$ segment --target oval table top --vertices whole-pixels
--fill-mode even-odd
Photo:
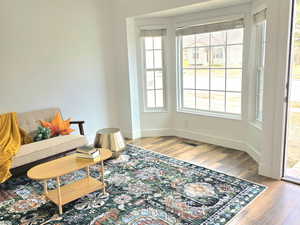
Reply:
[[[112,157],[112,152],[108,149],[101,149],[101,153],[99,159],[95,160],[86,159],[77,157],[76,154],[73,154],[57,159],[44,163],[43,163],[32,168],[27,172],[27,176],[32,179],[37,180],[45,180],[54,178],[62,176],[87,167],[93,165],[110,158]]]

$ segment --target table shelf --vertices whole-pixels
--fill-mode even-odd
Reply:
[[[61,205],[63,205],[73,201],[92,192],[103,189],[106,185],[96,179],[89,176],[87,176],[87,177],[77,181],[60,187],[62,200]],[[59,205],[58,191],[56,188],[55,190],[47,191],[49,192],[45,194],[48,199],[52,201],[57,205]]]

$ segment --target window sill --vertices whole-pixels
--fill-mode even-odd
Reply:
[[[143,112],[146,113],[168,113],[168,110],[166,109],[144,109]]]
[[[196,111],[185,109],[177,109],[177,112],[181,113],[185,113],[190,114],[202,116],[212,117],[225,119],[238,120],[242,120],[242,119],[241,115],[230,114],[224,113],[212,112],[200,111]]]
[[[262,122],[261,122],[257,120],[249,122],[251,126],[252,126],[260,131],[262,130]]]

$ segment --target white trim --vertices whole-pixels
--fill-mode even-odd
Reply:
[[[124,138],[134,139],[132,137],[132,132],[131,131],[122,129],[121,131]]]
[[[159,129],[145,129],[141,131],[142,138],[143,137],[149,137],[166,136],[172,136],[174,132],[172,128],[163,128]]]
[[[141,135],[141,131],[139,130],[129,131],[131,130],[121,130],[122,133],[125,138],[134,139],[140,138],[142,137]]]
[[[260,89],[262,88],[263,94],[262,92],[262,96],[263,98],[264,91],[264,87],[261,87],[261,80],[262,78],[264,84],[265,70],[265,59],[262,66],[261,64],[262,62],[262,58],[266,59],[266,43],[267,45],[266,38],[266,31],[267,25],[266,20],[261,21],[261,22],[254,24],[255,28],[256,39],[255,40],[255,65],[253,70],[255,81],[255,116],[254,120],[262,122],[259,117],[259,111],[261,110],[262,112],[261,119],[263,119],[263,105],[264,103],[262,99],[262,109],[260,109]],[[262,48],[264,45],[264,49]]]
[[[140,37],[159,37],[166,36],[167,30],[165,29],[140,29]]]
[[[254,160],[259,164],[261,159],[261,155],[259,151],[254,147],[253,146],[242,141],[238,140],[229,139],[217,136],[208,135],[201,132],[197,132],[183,129],[163,128],[161,129],[147,129],[141,130],[140,134],[141,134],[142,137],[147,137],[170,136],[175,136],[188,139],[195,140],[201,142],[212,144],[241,151],[248,153],[250,157]]]
[[[240,109],[240,113],[236,115],[232,113],[226,113],[226,104],[227,100],[226,95],[228,93],[232,93],[226,89],[227,77],[225,74],[225,91],[219,91],[224,93],[224,112],[217,112],[210,110],[211,106],[211,97],[210,93],[214,90],[211,89],[211,70],[213,69],[210,64],[211,62],[211,49],[213,46],[209,40],[209,46],[204,46],[209,48],[209,65],[207,69],[209,70],[209,77],[210,81],[208,92],[209,90],[209,110],[197,110],[195,101],[195,109],[187,110],[189,109],[184,108],[184,100],[183,102],[184,97],[183,76],[183,71],[184,69],[182,63],[183,55],[183,51],[182,36],[176,36],[177,43],[176,47],[177,49],[176,62],[177,74],[176,72],[177,80],[177,107],[176,105],[177,112],[184,112],[198,114],[208,116],[210,116],[233,119],[232,118],[238,119],[242,118],[243,114],[243,97],[244,95],[243,78],[248,69],[245,66],[245,41],[246,27],[237,29],[243,29],[243,42],[238,44],[233,44],[238,46],[242,46],[243,57],[242,62],[242,68],[233,68],[238,69],[242,71],[241,84],[241,90],[235,92],[241,95]],[[228,70],[233,69],[227,66],[227,58],[228,56],[227,51],[227,47],[232,45],[228,45],[227,36],[226,34],[226,43],[219,46],[225,47],[225,67],[224,69],[226,74]],[[195,88],[190,90],[196,90],[196,79],[195,82]],[[192,69],[196,71],[196,67]],[[214,32],[209,32],[210,35]],[[223,31],[231,30],[227,29]],[[196,95],[195,100],[196,102]]]
[[[253,146],[247,143],[245,143],[246,148],[245,152],[247,152],[251,157],[252,158],[259,164],[261,159],[261,153]]]
[[[250,121],[249,124],[256,129],[259,129],[257,130],[261,132],[262,131],[262,127],[263,125],[261,121],[255,120],[254,121]]]
[[[244,26],[244,17],[242,17],[242,18],[234,20],[218,21],[220,22],[213,23],[203,24],[191,26],[187,26],[181,27],[176,30],[176,36],[192,35],[195,34],[208,33],[225,30],[237,29],[245,27]]]
[[[196,111],[192,109],[190,110],[183,108],[177,108],[177,112],[181,113],[185,113],[190,114],[202,116],[213,117],[228,119],[235,120],[242,120],[242,116],[239,114],[235,114],[225,113],[219,112],[221,113],[210,111]]]
[[[267,14],[267,10],[266,8],[258,12],[253,15],[254,23],[257,24],[262,22],[266,20]]]
[[[290,33],[292,1],[287,1],[273,0],[268,2],[268,11],[267,20],[268,24],[267,29],[267,42],[265,72],[265,85],[272,85],[272,88],[264,88],[264,119],[262,149],[262,160],[260,165],[259,174],[277,179],[282,179],[284,146],[284,134],[286,107],[286,101],[285,103],[286,91],[287,74],[289,67],[289,62],[288,64],[289,55]]]
[[[243,14],[237,14],[222,16],[213,17],[209,18],[201,18],[203,19],[198,18],[198,19],[193,16],[193,15],[189,17],[188,16],[178,17],[175,20],[175,28],[180,28],[180,27],[197,25],[214,23],[222,21],[227,21],[240,19],[246,17],[246,13],[241,13]]]
[[[174,129],[174,132],[175,136],[181,137],[194,140],[211,144],[218,145],[225,147],[243,151],[245,150],[245,146],[243,142],[239,140],[228,139],[226,138],[215,136],[208,135],[204,133],[187,130],[181,129]]]
[[[167,28],[166,31],[166,35],[162,36],[161,35],[162,41],[162,45],[161,49],[162,53],[162,66],[161,70],[162,72],[163,86],[162,91],[163,89],[163,94],[164,106],[162,107],[155,107],[151,108],[147,107],[147,90],[146,71],[147,73],[146,64],[146,52],[144,38],[142,37],[137,37],[137,39],[141,41],[139,41],[140,45],[138,47],[140,50],[140,56],[138,60],[140,65],[140,69],[142,85],[143,89],[142,90],[142,112],[148,113],[149,112],[158,113],[163,112],[167,112],[168,110],[167,85],[167,73],[166,52],[166,38],[168,34]],[[138,28],[140,32],[141,30],[142,29],[149,29],[149,26],[143,26],[143,28],[139,27]],[[159,25],[156,25],[156,29],[159,29]],[[155,68],[152,69],[155,70]],[[155,80],[155,75],[154,78]]]
[[[267,9],[267,7],[266,3],[262,2],[263,3],[258,3],[260,4],[253,7],[252,8],[251,12],[252,16],[258,13],[263,10]]]

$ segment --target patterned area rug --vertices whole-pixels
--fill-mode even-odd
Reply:
[[[201,225],[224,225],[263,191],[265,187],[192,164],[152,152],[129,144],[123,155],[118,160],[110,160],[105,163],[106,171],[105,175],[108,186],[107,190],[110,195],[104,196],[99,192],[95,192],[64,206],[64,214],[59,217],[57,206],[40,196],[43,190],[42,184],[23,177],[9,180],[7,183],[0,185],[0,225],[20,224],[24,225],[47,224],[60,225],[64,224],[117,225],[178,225],[182,224]],[[79,171],[62,177],[62,181],[66,183],[85,176],[85,171]],[[99,177],[97,165],[91,169],[94,177]],[[55,188],[55,181],[51,179],[48,183],[50,189]]]

